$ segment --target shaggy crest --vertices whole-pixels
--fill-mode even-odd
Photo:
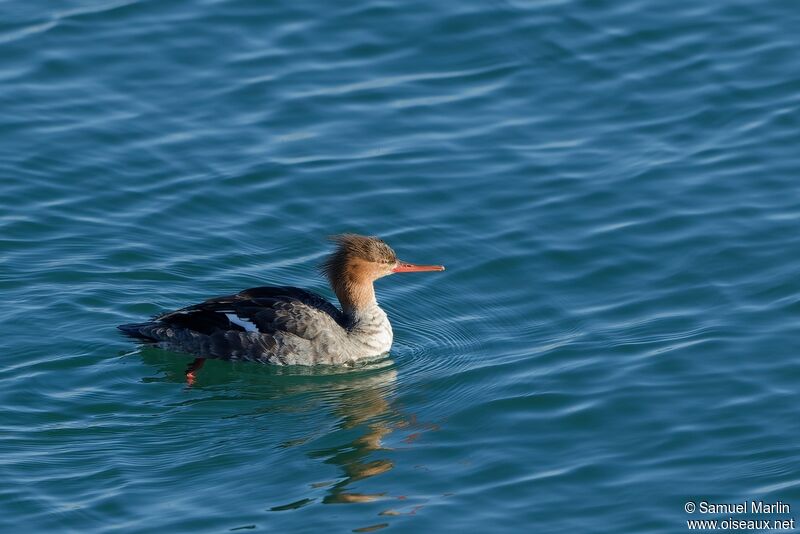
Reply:
[[[395,252],[380,238],[373,236],[363,236],[355,234],[341,234],[328,238],[337,244],[337,248],[323,263],[321,267],[322,272],[330,279],[348,260],[359,259],[370,262],[388,264],[396,263],[397,259]]]

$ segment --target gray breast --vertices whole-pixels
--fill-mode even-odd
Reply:
[[[388,352],[391,347],[393,339],[393,334],[391,325],[385,312],[376,305],[365,310],[360,310],[354,321],[353,325],[349,330],[349,336],[354,344],[357,345],[360,350],[364,352],[363,357],[370,356],[376,356]]]

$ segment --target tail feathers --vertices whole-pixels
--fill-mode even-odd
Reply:
[[[156,341],[156,339],[142,332],[147,327],[152,326],[152,323],[133,323],[116,326],[117,328],[125,334],[133,338],[149,341]]]

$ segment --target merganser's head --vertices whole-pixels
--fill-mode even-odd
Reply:
[[[416,265],[399,260],[393,250],[383,241],[377,237],[370,237],[353,234],[342,234],[329,238],[337,244],[335,251],[322,263],[322,272],[326,275],[343,306],[347,308],[351,303],[357,308],[370,294],[373,301],[372,282],[377,279],[394,273],[432,271],[442,271],[446,268],[441,265]]]
[[[341,275],[347,272],[358,272],[362,276],[373,280],[390,274],[404,272],[443,271],[446,267],[439,265],[417,265],[398,260],[396,254],[384,241],[377,237],[371,237],[354,234],[342,234],[329,238],[337,244],[337,248],[325,261],[322,267],[323,271],[329,278],[334,274]]]

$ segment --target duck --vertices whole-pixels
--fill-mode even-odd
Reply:
[[[443,265],[418,265],[399,260],[393,249],[378,237],[348,233],[331,237],[336,247],[321,265],[321,271],[327,279],[340,304],[340,309],[316,292],[291,286],[264,286],[247,289],[235,294],[211,298],[203,302],[160,314],[145,322],[120,325],[122,333],[142,343],[154,344],[166,349],[192,354],[199,358],[187,371],[187,379],[208,358],[227,360],[243,360],[276,365],[347,365],[388,354],[393,342],[393,331],[388,317],[376,300],[374,281],[392,274],[446,270]]]

